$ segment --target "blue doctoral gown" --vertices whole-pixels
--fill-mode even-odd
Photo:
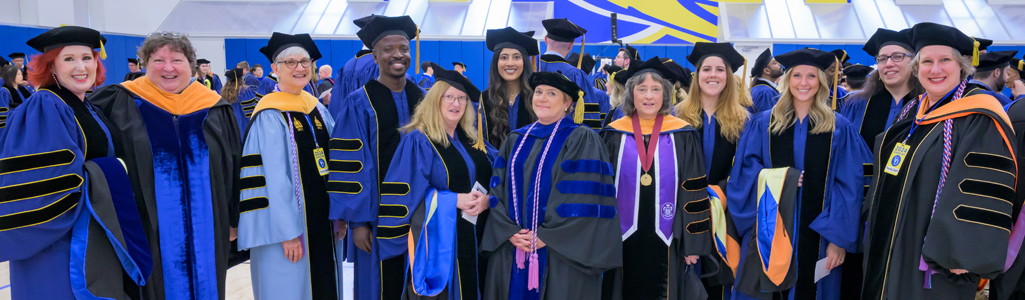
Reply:
[[[0,135],[0,239],[0,261],[10,261],[11,299],[95,299],[100,296],[127,299],[126,293],[137,294],[139,287],[147,283],[153,264],[127,173],[115,157],[111,134],[91,103],[79,99],[73,93],[55,86],[42,88],[8,116],[8,130]]]
[[[378,214],[381,195],[405,190],[404,185],[396,185],[383,182],[401,138],[398,128],[409,123],[414,108],[426,92],[418,87],[414,81],[407,80],[403,92],[394,92],[375,80],[370,80],[361,88],[353,92],[346,99],[337,102],[339,110],[334,115],[336,122],[335,129],[332,133],[330,158],[346,164],[332,164],[328,187],[331,199],[329,219],[348,221],[348,236],[352,236],[353,229],[369,225],[374,231],[374,236],[378,236]],[[394,287],[402,285],[405,267],[404,260],[389,260],[382,265],[378,240],[374,239],[371,253],[362,252],[350,239],[347,245],[346,260],[355,263],[354,293],[358,299],[380,299],[382,291],[381,279],[388,281],[385,299],[391,299],[403,291]],[[361,168],[348,169],[357,163]]]
[[[763,79],[759,78],[755,86],[751,87],[751,96],[753,103],[753,113],[770,110],[776,103],[780,94],[778,91]]]
[[[409,193],[404,195],[387,194],[381,197],[381,212],[378,238],[382,260],[398,256],[403,258],[412,257],[412,284],[407,286],[407,295],[435,296],[441,299],[479,299],[485,260],[478,258],[479,237],[483,232],[487,213],[479,215],[475,224],[461,217],[461,210],[457,209],[457,194],[470,192],[475,182],[486,188],[491,177],[491,158],[497,155],[497,150],[486,144],[486,152],[473,148],[463,130],[457,129],[456,137],[448,137],[449,143],[447,147],[430,140],[421,130],[414,130],[403,137],[390,166],[385,182],[409,184]],[[415,252],[411,254],[407,235],[412,232]]]
[[[247,128],[253,113],[260,99],[256,95],[254,91],[247,86],[238,92],[238,97],[236,102],[231,104],[237,122],[240,130],[240,132],[245,132]]]
[[[839,299],[841,265],[817,283],[812,283],[815,262],[826,257],[827,244],[832,243],[853,253],[856,249],[857,231],[863,196],[863,179],[862,164],[871,153],[850,122],[837,113],[834,129],[831,133],[809,134],[812,127],[809,116],[802,122],[796,122],[782,135],[769,134],[770,110],[755,115],[748,124],[738,144],[735,161],[726,192],[728,206],[739,234],[742,238],[740,264],[736,289],[741,289],[744,277],[759,276],[745,267],[745,263],[759,264],[759,262],[746,260],[749,242],[758,217],[767,206],[759,206],[759,173],[764,169],[788,167],[804,172],[803,187],[798,188],[796,199],[780,199],[779,201],[797,201],[797,211],[792,238],[794,262],[789,269],[787,277],[796,276],[796,287],[789,290],[791,299],[798,295],[820,299]],[[751,299],[750,295],[735,291],[732,299]],[[802,198],[806,194],[823,202]],[[813,253],[806,253],[800,249],[815,249]],[[829,155],[807,155],[812,153],[829,153]]]
[[[247,73],[244,77],[244,83],[252,89],[254,89],[254,90],[258,88],[260,83],[261,78],[258,78],[250,73]]]
[[[332,100],[328,106],[330,112],[337,117],[337,112],[340,108],[342,100],[346,98],[351,93],[359,89],[368,81],[376,78],[379,74],[378,66],[373,58],[372,50],[364,49],[357,52],[355,56],[346,62],[342,69],[338,72],[332,92]]]
[[[584,98],[585,106],[584,104],[585,111],[583,124],[589,126],[597,132],[601,130],[603,120],[602,115],[610,110],[610,105],[607,98],[603,98],[598,96],[593,86],[593,82],[587,74],[566,61],[563,57],[551,54],[541,55],[541,61],[537,72],[560,72],[566,76],[585,92]],[[574,97],[574,95],[569,96]]]
[[[433,76],[431,75],[422,74],[417,85],[424,89],[429,89],[435,84],[435,80]]]
[[[13,109],[10,107],[11,97],[9,92],[5,89],[0,89],[0,133],[2,133],[6,125],[6,121],[8,114],[10,114]],[[0,141],[0,147],[4,146],[1,139]]]

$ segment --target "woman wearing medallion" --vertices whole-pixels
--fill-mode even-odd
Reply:
[[[724,192],[727,186],[727,179],[732,168],[737,143],[750,117],[749,110],[742,103],[747,94],[742,91],[744,84],[732,75],[744,64],[744,57],[728,43],[696,43],[692,52],[687,58],[696,68],[697,83],[690,85],[690,96],[685,98],[676,107],[676,115],[690,124],[699,131],[699,139],[702,147],[710,200],[713,207],[712,224],[720,223],[724,226],[712,226],[715,232],[712,236],[715,250],[711,256],[702,258],[702,273],[719,272],[714,276],[703,280],[710,299],[730,299],[737,268],[743,248],[740,243],[743,239],[739,236],[730,216]]]
[[[1021,245],[1022,226],[1012,226],[1015,214],[1015,142],[1008,118],[997,99],[980,87],[971,83],[979,42],[953,27],[931,23],[920,23],[911,28],[908,37],[916,52],[911,68],[926,92],[906,106],[892,126],[876,138],[873,161],[875,172],[865,204],[868,212],[865,240],[865,279],[862,293],[863,299],[974,299],[980,279],[992,279],[1010,267]],[[1025,220],[1018,216],[1018,225]]]
[[[486,281],[483,292],[484,299],[600,299],[602,272],[620,266],[622,249],[615,203],[612,167],[608,161],[609,157],[598,135],[591,128],[579,124],[583,119],[583,91],[564,75],[553,72],[533,73],[529,81],[534,92],[531,104],[539,121],[513,131],[508,135],[494,164],[496,176],[491,179],[491,211],[480,250],[490,253]]]
[[[381,198],[380,222],[378,238],[382,259],[405,256],[410,258],[411,266],[402,299],[480,299],[480,288],[483,284],[486,260],[478,255],[479,241],[487,220],[486,210],[489,205],[486,187],[492,176],[492,158],[498,154],[484,139],[483,133],[476,130],[477,120],[473,103],[479,101],[481,93],[470,80],[455,71],[447,70],[436,64],[430,63],[436,81],[416,110],[411,122],[402,128],[404,134],[385,178],[385,185],[406,185],[409,192],[404,194],[383,194]]]
[[[630,69],[631,77],[627,82],[622,109],[626,116],[610,123],[601,134],[615,169],[617,209],[620,213],[620,226],[623,243],[623,267],[606,273],[603,299],[703,299],[704,289],[698,281],[695,266],[700,256],[712,254],[711,224],[705,165],[698,132],[686,122],[670,115],[672,93],[676,92],[671,83],[676,76],[656,56],[638,67]]]
[[[789,70],[784,74],[783,92],[778,102],[770,111],[759,113],[748,124],[738,143],[735,160],[726,191],[728,206],[737,229],[748,246],[738,269],[735,298],[839,299],[841,266],[846,252],[855,252],[859,216],[862,200],[862,163],[870,152],[851,124],[832,109],[824,70],[836,60],[832,54],[814,49],[801,49],[774,57]],[[830,274],[817,282],[814,277],[817,262],[823,259]]]

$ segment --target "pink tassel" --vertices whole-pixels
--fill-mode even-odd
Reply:
[[[516,262],[518,269],[524,269],[526,260],[525,257],[525,252],[520,249],[516,248]]]
[[[539,286],[539,281],[538,256],[536,252],[531,255],[530,262],[528,278],[528,290],[538,290]]]

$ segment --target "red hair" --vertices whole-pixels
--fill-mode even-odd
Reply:
[[[28,73],[26,77],[29,82],[40,87],[52,85],[56,83],[54,76],[51,75],[54,63],[57,57],[64,47],[60,47],[41,54],[32,55],[28,65]],[[93,58],[97,64],[95,86],[97,87],[103,84],[105,80],[105,69],[97,51],[92,49]]]

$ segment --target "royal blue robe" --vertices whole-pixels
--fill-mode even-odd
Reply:
[[[255,109],[260,99],[256,95],[254,91],[247,86],[238,92],[237,101],[231,104],[234,115],[239,127],[240,132],[245,132]]]
[[[769,127],[772,110],[756,114],[748,124],[738,144],[736,157],[726,192],[728,206],[739,234],[742,236],[740,263],[735,290],[743,291],[743,277],[755,278],[757,274],[744,274],[762,268],[744,264],[760,262],[746,260],[749,243],[756,219],[760,212],[758,186],[759,173],[764,169],[790,167],[806,173],[803,178],[803,187],[799,188],[796,199],[780,199],[780,201],[797,201],[797,214],[794,218],[793,259],[797,262],[788,271],[788,277],[795,276],[796,286],[785,290],[793,300],[795,296],[822,299],[839,299],[841,265],[817,283],[813,283],[815,262],[826,257],[827,244],[832,243],[851,252],[855,252],[858,233],[858,223],[863,196],[863,162],[872,155],[850,122],[837,113],[833,132],[810,134],[813,125],[808,117],[792,125],[782,134],[770,134]],[[749,299],[753,296],[765,297],[765,293],[747,295],[742,292],[735,292],[732,299]]]
[[[11,299],[92,299],[97,296],[125,299],[130,295],[138,295],[140,286],[145,285],[152,269],[152,261],[129,179],[122,165],[114,156],[113,138],[107,126],[91,104],[81,100],[71,92],[56,86],[49,86],[42,89],[9,114],[7,131],[0,135],[0,207],[0,249],[0,261],[10,261]]]
[[[780,94],[778,90],[763,79],[759,78],[754,86],[750,88],[751,93],[751,97],[753,104],[753,113],[757,113],[763,111],[771,110],[778,100]]]
[[[356,55],[348,60],[336,76],[334,86],[332,90],[332,100],[328,107],[330,112],[336,117],[338,112],[342,106],[341,102],[349,96],[349,94],[359,89],[368,81],[372,79],[376,79],[379,74],[378,66],[373,58],[372,50],[366,49],[358,51]]]
[[[330,145],[332,159],[359,162],[363,167],[352,173],[341,169],[342,165],[333,165],[328,184],[328,190],[331,196],[330,219],[348,221],[349,237],[355,228],[369,225],[374,231],[374,236],[378,235],[378,214],[381,195],[395,192],[397,186],[383,183],[391,162],[400,142],[401,135],[398,129],[409,122],[414,108],[426,92],[419,88],[414,81],[407,80],[403,92],[393,92],[378,81],[373,79],[338,103],[343,104],[334,116],[336,121]],[[396,299],[401,293],[406,267],[403,259],[392,259],[381,262],[379,243],[374,239],[371,254],[359,249],[348,238],[346,260],[355,263],[354,293],[358,299]],[[386,282],[382,287],[382,279]]]
[[[14,108],[10,106],[11,102],[11,97],[9,92],[5,89],[0,89],[0,134],[6,126],[6,121],[7,117]],[[0,141],[0,147],[2,147],[2,141]]]
[[[589,126],[597,132],[602,128],[603,114],[607,113],[610,109],[609,99],[598,96],[593,86],[593,81],[586,73],[575,66],[569,63],[561,56],[551,54],[541,55],[538,72],[559,72],[564,75],[576,84],[581,90],[585,92],[584,99],[584,108],[585,110],[583,124]],[[576,95],[570,95],[572,98]]]
[[[474,148],[463,130],[457,129],[456,137],[448,137],[449,145],[445,146],[430,139],[420,130],[415,130],[404,136],[396,152],[385,180],[389,184],[407,184],[409,193],[403,194],[383,194],[381,198],[380,222],[377,237],[382,259],[412,257],[413,266],[405,293],[408,298],[429,298],[458,300],[469,299],[480,299],[480,287],[483,283],[485,260],[478,257],[480,237],[483,233],[488,213],[478,215],[476,224],[460,217],[462,211],[456,208],[458,193],[470,193],[475,182],[486,188],[491,177],[491,157],[497,156],[497,150],[487,145],[485,152]],[[412,232],[414,254],[410,254],[409,236]],[[438,192],[436,205],[429,202],[435,197],[432,191]],[[440,244],[433,239],[440,239]]]

